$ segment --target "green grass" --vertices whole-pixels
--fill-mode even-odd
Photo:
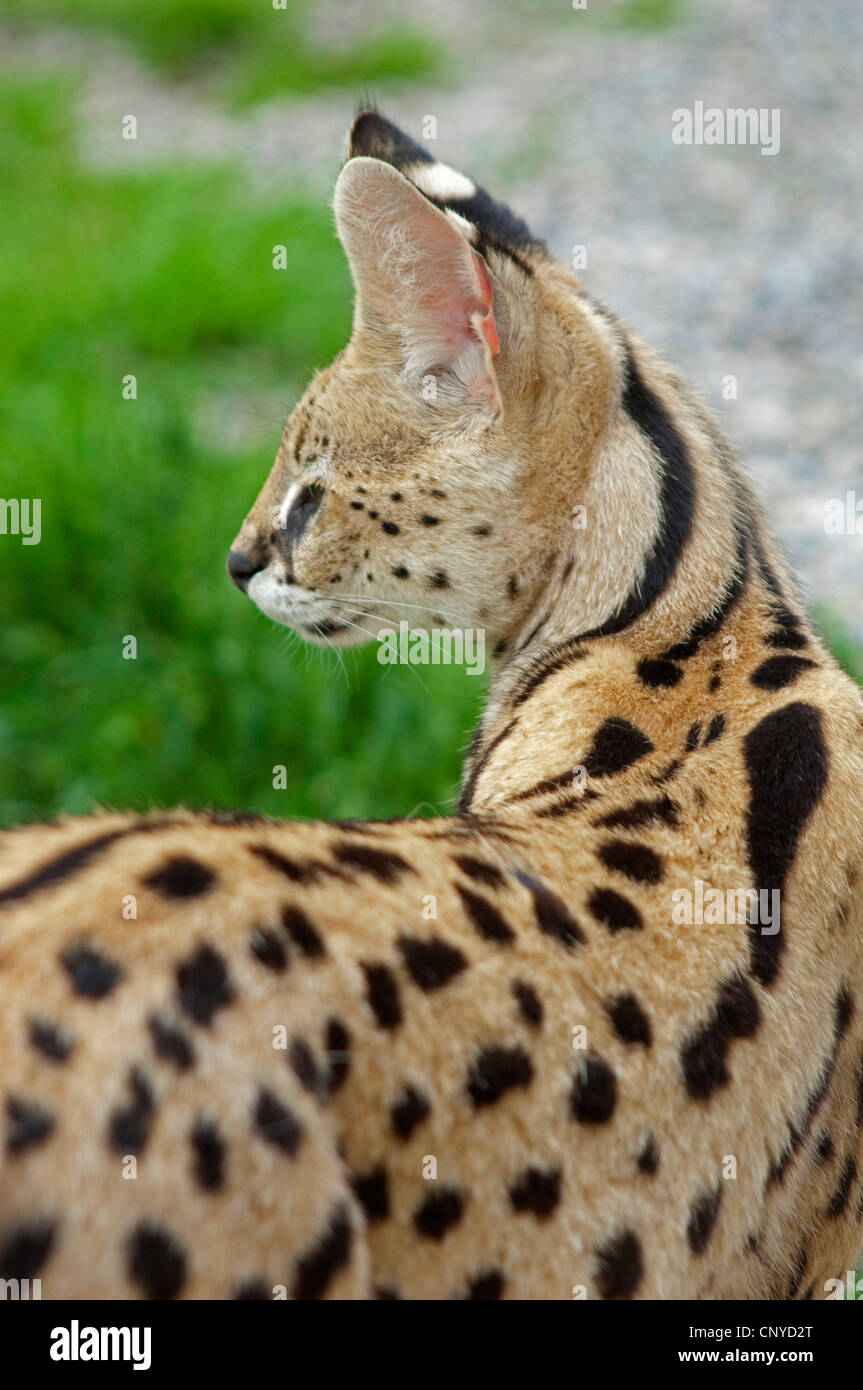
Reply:
[[[388,24],[343,47],[316,42],[310,36],[311,0],[285,0],[285,9],[273,9],[272,0],[0,0],[0,15],[30,30],[54,23],[112,36],[130,44],[140,57],[167,77],[205,76],[216,94],[240,105],[284,94],[306,94],[323,88],[345,86],[355,92],[367,86],[435,74],[443,65],[438,45],[410,24]]]
[[[0,170],[5,196],[0,231],[0,400],[1,496],[42,498],[42,544],[24,547],[16,536],[0,536],[3,648],[0,663],[0,823],[104,805],[140,808],[179,802],[254,808],[278,814],[390,815],[446,805],[457,779],[459,751],[475,717],[478,682],[453,669],[380,668],[374,650],[345,654],[346,675],[336,658],[301,646],[260,616],[223,574],[227,547],[270,466],[285,413],[314,366],[326,362],[345,341],[350,321],[350,285],[327,208],[279,193],[255,200],[235,168],[186,168],[108,177],[81,169],[72,153],[71,87],[62,81],[7,82],[0,96]],[[287,245],[288,270],[272,269],[272,246]],[[122,377],[137,376],[138,400],[122,399]],[[138,660],[122,659],[122,638],[136,636]],[[274,790],[272,768],[287,766],[288,790]]]

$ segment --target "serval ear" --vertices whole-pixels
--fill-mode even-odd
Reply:
[[[502,415],[502,403],[493,361],[499,350],[491,283],[486,263],[459,228],[457,215],[439,210],[391,165],[370,157],[354,157],[345,164],[336,185],[334,203],[337,230],[349,262],[355,286],[355,327],[361,331],[383,324],[398,331],[402,347],[402,370],[406,376],[417,380],[431,374],[437,379],[437,389],[451,398],[455,394],[472,409],[494,421]]]

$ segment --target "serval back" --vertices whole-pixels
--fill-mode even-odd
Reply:
[[[0,1049],[5,1129],[0,1156],[0,1278],[42,1278],[43,1297],[497,1299],[818,1297],[858,1256],[863,1218],[863,897],[863,703],[811,626],[732,451],[680,379],[589,294],[517,217],[370,110],[355,120],[335,194],[336,225],[353,273],[357,306],[350,344],[312,383],[290,418],[274,466],[231,551],[229,573],[264,613],[316,642],[348,646],[404,621],[484,631],[492,659],[490,687],[453,816],[382,823],[297,823],[185,810],[142,818],[114,813],[15,830],[0,838]]]

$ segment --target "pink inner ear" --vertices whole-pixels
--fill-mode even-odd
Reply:
[[[418,309],[429,325],[437,324],[439,333],[455,359],[479,339],[484,341],[493,357],[501,351],[493,313],[493,292],[485,265],[481,258],[450,225],[441,221],[438,212],[419,208],[412,224],[416,244],[422,246],[425,254],[416,269],[412,295],[414,311]]]

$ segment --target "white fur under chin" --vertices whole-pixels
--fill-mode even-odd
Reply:
[[[363,628],[363,619],[348,609],[337,608],[315,594],[298,586],[281,584],[271,565],[251,578],[247,592],[248,596],[266,617],[297,632],[305,641],[320,645],[344,647],[358,645],[373,639],[376,634]],[[316,634],[308,630],[313,624],[330,622],[345,625],[340,631],[325,635]]]

